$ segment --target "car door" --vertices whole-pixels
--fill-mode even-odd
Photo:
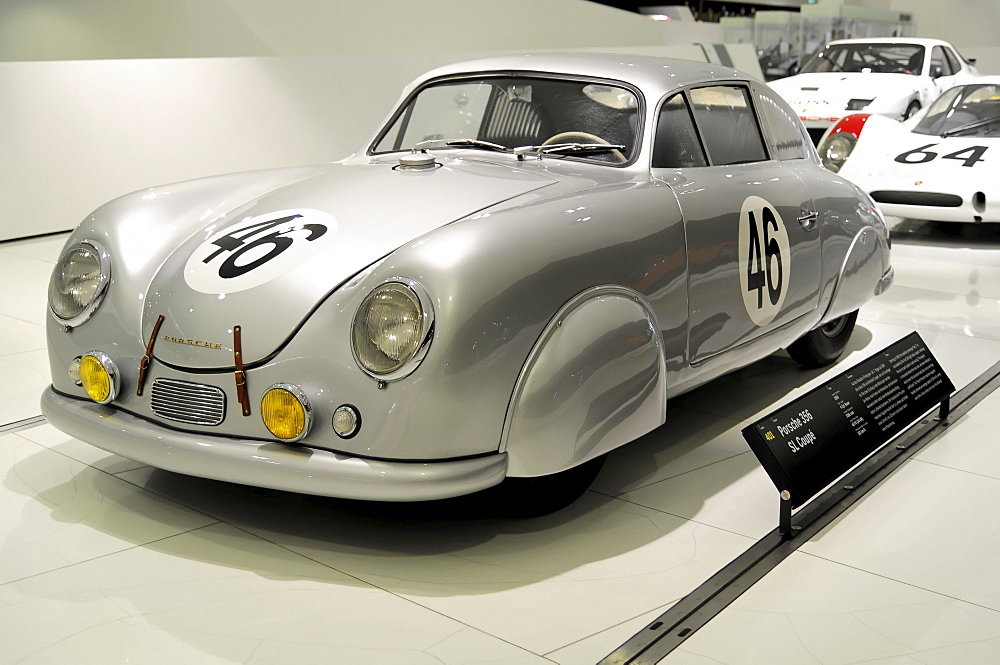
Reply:
[[[737,83],[695,87],[669,98],[660,106],[652,159],[653,175],[670,184],[682,210],[688,262],[688,358],[691,363],[700,362],[779,328],[814,310],[818,297],[821,261],[820,243],[811,196],[792,168],[768,154],[748,86]]]

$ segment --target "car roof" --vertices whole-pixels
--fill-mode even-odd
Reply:
[[[928,38],[920,38],[886,37],[884,38],[859,38],[835,40],[827,43],[827,45],[855,44],[908,44],[919,45],[929,47],[941,45],[951,47],[951,44],[943,40]]]
[[[1000,85],[1000,75],[981,75],[970,79],[964,80],[961,85],[989,84],[996,85]]]
[[[624,81],[637,87],[649,98],[655,98],[665,91],[689,84],[714,81],[757,80],[747,74],[726,66],[684,59],[616,53],[551,52],[505,55],[451,64],[432,70],[413,83],[408,89],[433,78],[469,73],[510,72],[538,72]]]

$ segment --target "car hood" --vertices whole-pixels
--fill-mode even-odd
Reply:
[[[803,111],[798,107],[825,104],[838,109],[844,109],[850,99],[874,99],[880,96],[902,97],[910,94],[919,87],[918,79],[912,75],[898,74],[843,73],[816,73],[799,75],[771,83],[772,87],[797,111]]]
[[[147,339],[159,315],[165,317],[155,343],[154,357],[165,363],[188,368],[228,368],[234,365],[234,327],[241,328],[242,361],[248,365],[263,360],[278,350],[323,299],[344,282],[399,247],[439,227],[509,199],[556,182],[550,177],[484,161],[452,161],[425,171],[405,171],[384,163],[333,164],[307,179],[276,188],[203,223],[199,230],[169,252],[150,282],[143,307],[142,333]]]
[[[865,131],[841,172],[844,177],[853,178],[869,192],[878,189],[956,193],[966,193],[991,187],[992,173],[983,166],[982,146],[989,146],[1000,141],[978,137],[943,137],[912,133],[903,129],[901,124],[894,132],[887,122],[882,124],[890,130],[868,137]]]

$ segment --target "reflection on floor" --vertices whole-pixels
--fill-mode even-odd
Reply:
[[[666,426],[612,455],[590,492],[572,507],[549,517],[519,521],[496,519],[470,499],[415,505],[357,503],[273,492],[170,474],[102,452],[44,425],[0,434],[0,664],[127,663],[575,664],[596,662],[776,525],[778,503],[772,486],[740,436],[740,428],[774,406],[823,382],[824,372],[802,372],[784,355],[776,355],[673,402]],[[1000,424],[1000,395],[996,393],[662,661],[675,664],[930,663],[995,664],[1000,653],[1000,455],[994,436]],[[894,231],[895,288],[863,309],[849,355],[832,374],[917,329],[958,387],[962,387],[1000,359],[1000,231],[903,221]],[[48,380],[43,331],[46,279],[64,236],[0,244],[0,426],[38,415],[38,395]]]

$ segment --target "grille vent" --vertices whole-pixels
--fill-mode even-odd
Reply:
[[[890,204],[910,205],[944,207],[960,207],[963,203],[962,198],[957,195],[945,193],[886,190],[872,191],[871,196],[876,202]]]
[[[220,424],[225,417],[225,393],[217,387],[170,379],[157,379],[152,383],[151,406],[154,413],[163,418],[183,423],[213,426]]]

